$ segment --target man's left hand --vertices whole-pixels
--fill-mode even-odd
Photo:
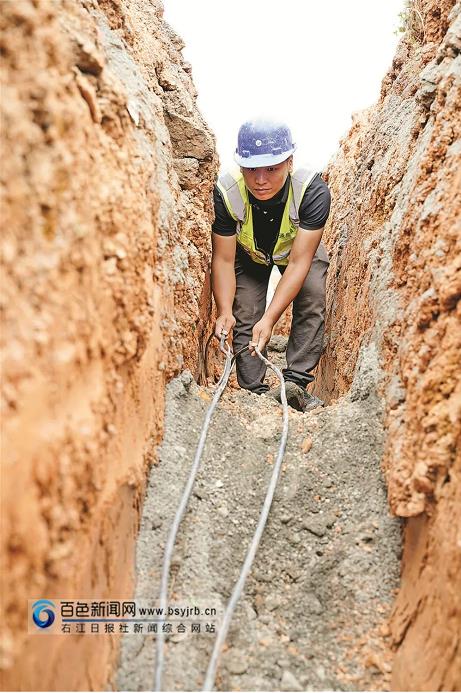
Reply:
[[[257,347],[261,353],[271,338],[274,323],[264,315],[263,318],[255,324],[252,334],[252,339],[249,343],[249,351],[252,356],[256,356],[255,346]]]

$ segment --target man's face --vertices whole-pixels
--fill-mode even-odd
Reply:
[[[292,168],[292,157],[290,157],[282,163],[272,166],[249,168],[240,167],[247,187],[256,199],[261,200],[268,200],[278,193],[284,185],[287,177]]]

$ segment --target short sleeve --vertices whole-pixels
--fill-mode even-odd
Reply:
[[[303,197],[299,210],[300,228],[308,230],[314,230],[323,228],[329,216],[331,201],[331,195],[328,187],[319,174],[317,174],[307,189]]]
[[[237,230],[237,223],[228,212],[221,194],[217,187],[215,186],[213,193],[215,215],[215,219],[212,225],[212,231],[218,234],[218,235],[229,236],[235,235]]]

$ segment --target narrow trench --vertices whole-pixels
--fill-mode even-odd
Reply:
[[[398,583],[400,555],[400,522],[388,512],[385,486],[380,469],[383,435],[380,404],[372,382],[359,368],[351,392],[333,405],[302,414],[290,408],[289,439],[280,478],[266,529],[222,652],[216,682],[216,690],[388,690],[392,659],[386,622]],[[273,399],[228,387],[212,420],[203,459],[192,497],[178,535],[171,574],[169,600],[177,604],[216,608],[222,614],[238,576],[259,516],[278,447],[282,422],[282,408]],[[137,547],[137,599],[158,599],[164,546],[193,458],[213,388],[198,387],[187,370],[167,386],[165,434],[159,453],[159,462],[150,475]],[[184,620],[185,632],[178,632],[179,622],[172,622],[172,633],[166,637],[163,690],[201,690],[215,637],[203,620],[200,633],[191,633],[191,620]],[[156,640],[154,634],[125,635],[116,683],[119,690],[153,690]],[[268,356],[275,364],[284,366],[284,337],[278,336],[272,339]]]
[[[2,428],[2,593],[5,613],[0,670],[4,690],[153,690],[156,638],[149,630],[124,638],[118,664],[119,632],[71,630],[57,619],[38,627],[32,601],[48,597],[60,614],[60,601],[96,601],[95,613],[110,612],[118,598],[158,601],[165,541],[193,460],[212,390],[207,375],[217,376],[216,353],[204,354],[212,313],[209,262],[214,183],[219,166],[215,138],[198,109],[199,85],[184,42],[169,25],[162,0],[25,0],[3,3],[0,33],[5,98],[0,100],[4,150],[1,181],[5,222],[0,244],[2,334],[0,339]],[[322,173],[333,201],[323,237],[330,256],[325,353],[320,363],[316,394],[347,395],[307,414],[291,411],[288,448],[268,523],[220,658],[217,690],[461,690],[461,460],[460,299],[461,0],[405,0],[397,48],[376,85],[376,102],[354,113]],[[229,386],[213,418],[194,494],[180,529],[170,579],[170,603],[225,609],[252,537],[273,468],[282,426],[281,406],[267,398]],[[215,637],[213,631],[191,632],[194,619],[174,622],[165,647],[164,690],[201,690]],[[204,33],[196,45],[221,71],[210,81],[212,102],[237,126],[231,82],[223,78],[223,23],[230,38],[234,4],[197,15],[195,3],[177,3]],[[322,83],[337,103],[336,82],[346,79],[349,90],[370,77],[368,42],[375,20],[356,43],[357,69],[349,70],[327,24],[315,33],[326,37],[333,71]],[[291,124],[291,98],[285,114],[299,143],[294,167],[307,165],[318,144],[321,161],[331,150],[305,118]],[[243,23],[256,38],[275,33],[273,12]],[[343,3],[346,12],[341,34],[352,45],[348,31],[357,25],[351,3]],[[143,499],[142,527],[137,540],[136,590],[133,595],[133,544]],[[268,355],[282,366],[284,355],[279,334]],[[165,436],[157,451],[163,406],[165,396]],[[404,556],[400,581],[401,523],[404,527]],[[269,89],[256,110],[270,108]],[[144,500],[145,471],[154,459]],[[285,64],[276,50],[273,56],[285,74]]]

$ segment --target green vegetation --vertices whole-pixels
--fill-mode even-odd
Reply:
[[[398,14],[400,23],[394,34],[398,35],[403,33],[410,43],[420,45],[424,44],[426,39],[425,28],[422,4],[421,0],[405,0],[405,5],[403,11]]]

